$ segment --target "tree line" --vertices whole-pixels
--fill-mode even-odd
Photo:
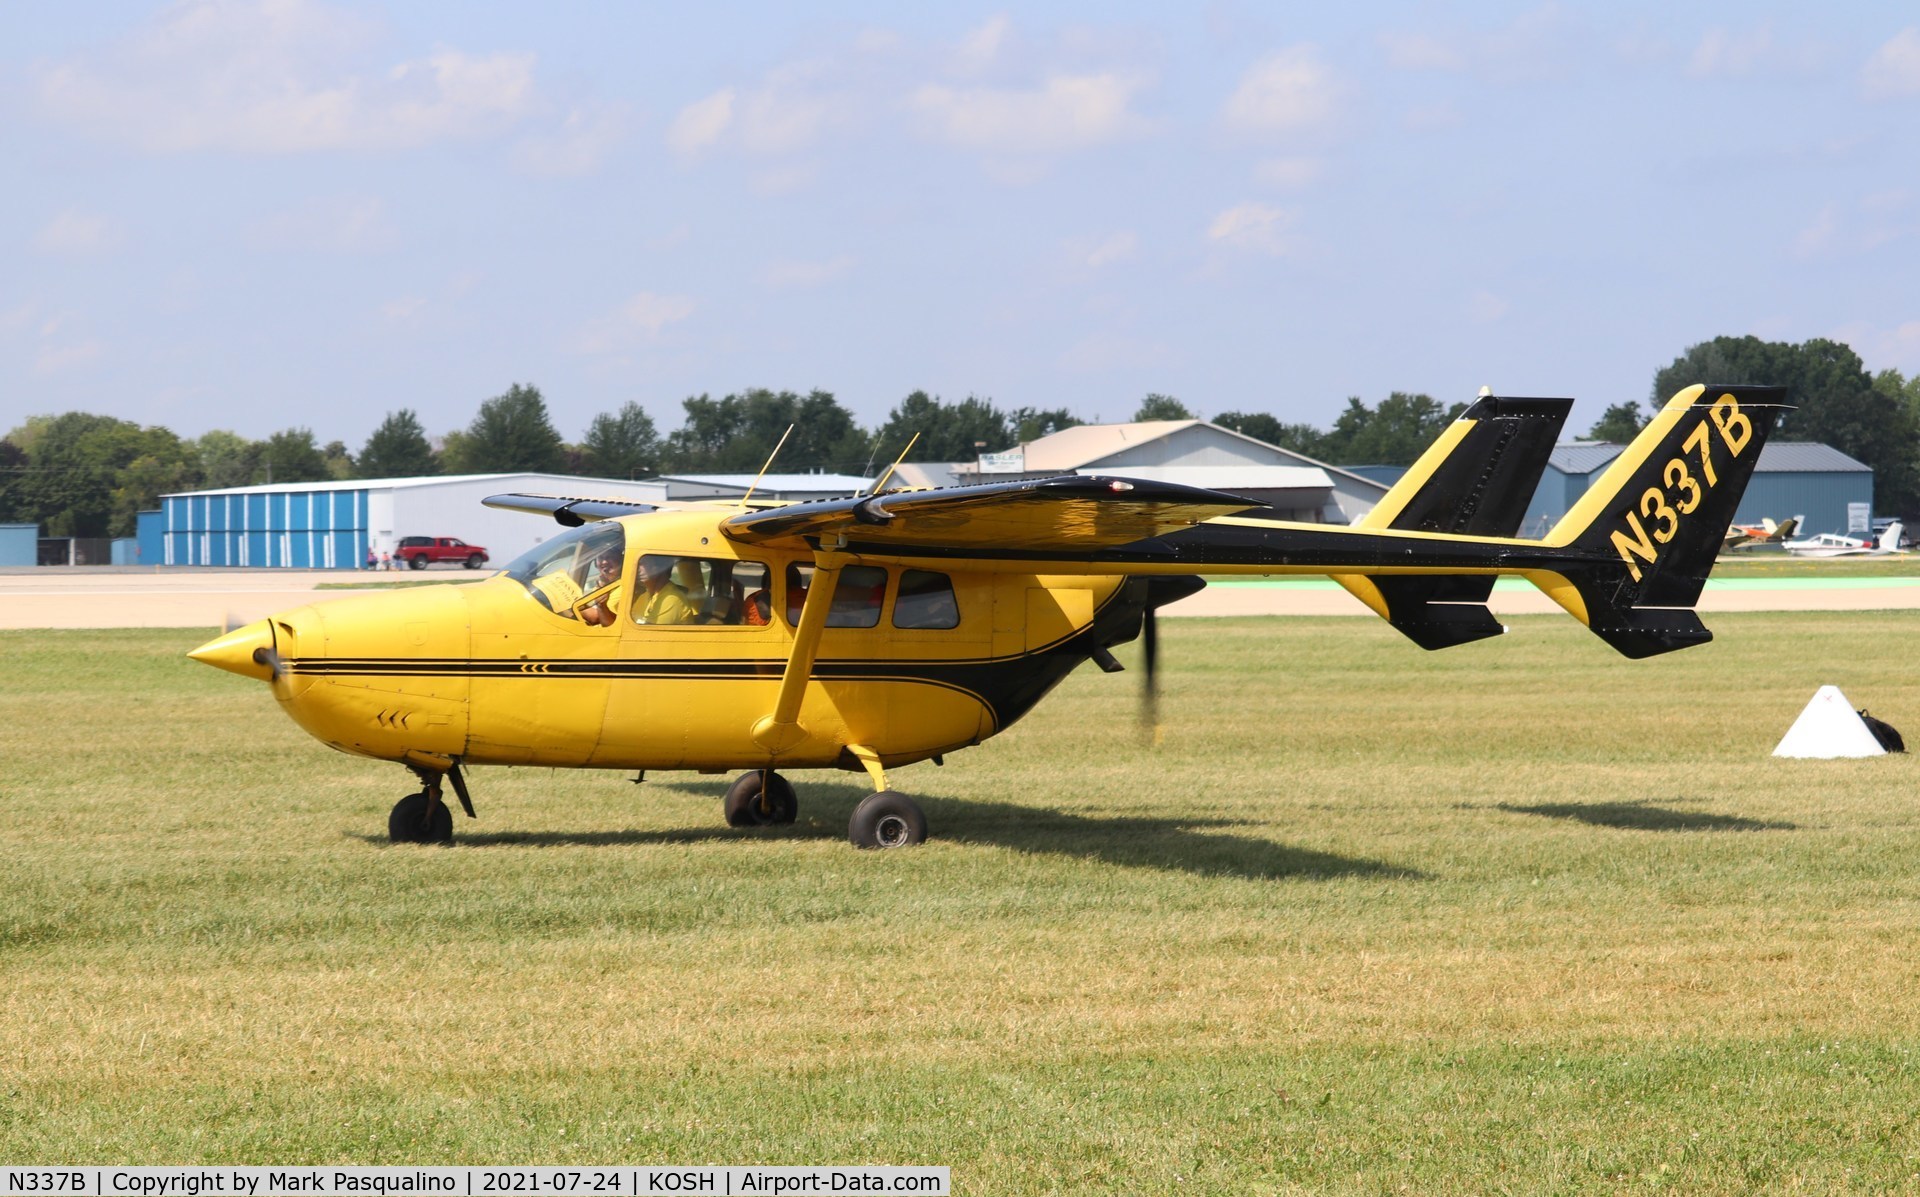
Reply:
[[[976,396],[952,403],[918,390],[901,399],[877,428],[864,429],[830,392],[753,389],[717,398],[704,394],[684,399],[682,425],[664,436],[637,401],[594,416],[576,443],[561,436],[539,387],[517,383],[481,404],[471,423],[442,435],[437,449],[413,409],[391,411],[356,452],[338,440],[320,446],[308,427],[288,428],[256,442],[222,429],[183,439],[168,429],[84,412],[31,417],[0,441],[0,522],[37,522],[48,536],[131,536],[137,511],[155,508],[160,494],[263,484],[457,474],[540,472],[610,478],[758,470],[788,427],[794,428],[777,461],[782,472],[824,471],[868,476],[894,459],[917,433],[908,461],[968,461],[1083,422],[1067,409],[1003,408]],[[1909,380],[1893,369],[1871,374],[1845,344],[1817,339],[1797,345],[1723,336],[1692,347],[1654,376],[1652,406],[1694,381],[1785,385],[1795,405],[1775,439],[1822,441],[1875,468],[1877,506],[1891,515],[1920,513],[1920,374]],[[1352,396],[1327,430],[1257,411],[1225,411],[1213,423],[1334,465],[1410,464],[1467,405],[1443,405],[1424,393],[1394,392],[1374,406]],[[1611,405],[1589,431],[1589,439],[1629,440],[1654,414],[1639,402]],[[1134,420],[1190,420],[1198,416],[1176,397],[1150,392],[1134,411]]]

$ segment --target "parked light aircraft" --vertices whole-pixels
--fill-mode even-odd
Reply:
[[[1784,546],[1787,552],[1799,556],[1821,558],[1852,556],[1899,554],[1903,525],[1897,521],[1888,525],[1876,539],[1849,536],[1835,533],[1825,533],[1797,541],[1787,541]]]
[[[833,767],[867,774],[874,791],[854,809],[848,838],[863,848],[919,843],[927,829],[920,806],[892,788],[890,771],[977,744],[1011,725],[1084,660],[1117,671],[1111,648],[1140,636],[1151,693],[1155,609],[1204,586],[1199,574],[1327,574],[1424,649],[1447,648],[1504,632],[1485,604],[1497,575],[1523,576],[1626,657],[1648,657],[1710,640],[1693,607],[1783,396],[1775,388],[1694,386],[1678,393],[1542,541],[1514,538],[1571,401],[1483,397],[1452,424],[1373,510],[1351,527],[1245,519],[1256,504],[1225,493],[1127,478],[1070,476],[785,504],[705,502],[651,506],[620,500],[513,494],[488,499],[489,505],[549,516],[568,528],[481,584],[416,588],[313,604],[237,629],[194,650],[196,660],[263,681],[297,724],[336,750],[406,765],[422,784],[392,808],[388,832],[395,841],[449,841],[447,784],[471,818],[468,765],[520,765],[741,773],[722,804],[734,826],[792,823],[798,799],[781,770]]]
[[[1782,544],[1792,537],[1804,520],[1804,516],[1797,515],[1777,524],[1771,518],[1764,518],[1759,525],[1731,525],[1724,538],[1722,549],[1746,548],[1761,545]]]

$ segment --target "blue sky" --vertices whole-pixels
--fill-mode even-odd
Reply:
[[[411,406],[435,434],[467,423],[479,402],[520,381],[541,386],[563,435],[577,439],[595,414],[637,399],[669,430],[686,395],[758,387],[831,390],[867,424],[913,389],[1120,420],[1151,390],[1176,395],[1204,414],[1250,409],[1326,426],[1351,394],[1375,403],[1391,391],[1572,395],[1582,429],[1610,403],[1647,398],[1653,372],[1695,342],[1720,334],[1845,339],[1872,368],[1920,372],[1920,11],[1909,4],[934,5],[343,4],[308,1],[54,4],[0,6],[0,429],[35,413],[83,409],[197,433],[223,426],[253,437],[298,424],[357,448],[388,410]]]

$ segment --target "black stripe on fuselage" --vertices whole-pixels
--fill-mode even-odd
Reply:
[[[1089,624],[1036,649],[1007,656],[950,659],[848,658],[815,660],[810,679],[825,682],[888,681],[931,685],[969,696],[986,707],[999,730],[1021,717],[1096,648],[1128,638],[1144,608],[1145,585],[1130,579],[1103,603]],[[785,671],[785,657],[696,660],[681,658],[590,660],[558,658],[332,658],[291,659],[284,664],[289,673],[313,677],[412,677],[541,678],[585,680],[778,680]]]

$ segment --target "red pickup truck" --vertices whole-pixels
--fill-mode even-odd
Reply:
[[[421,570],[434,563],[458,563],[469,569],[478,569],[489,560],[486,549],[452,537],[411,536],[402,538],[393,555],[397,565],[403,560],[410,569]]]

